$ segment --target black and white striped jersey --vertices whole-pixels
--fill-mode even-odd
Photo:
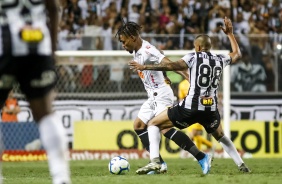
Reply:
[[[29,54],[48,55],[52,54],[50,33],[47,24],[46,10],[44,0],[0,0],[0,56],[3,55],[24,56]]]
[[[190,86],[187,97],[178,105],[181,105],[188,109],[206,111],[215,111],[217,107],[217,90],[222,73],[224,68],[231,63],[231,57],[228,55],[217,54],[213,54],[209,52],[194,52],[185,55],[182,59],[188,65],[190,74]]]

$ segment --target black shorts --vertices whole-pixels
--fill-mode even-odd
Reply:
[[[55,86],[57,79],[57,75],[55,71],[54,58],[51,56],[29,55],[27,56],[21,56],[17,57],[11,56],[0,56],[0,94],[4,94],[12,89],[14,84],[18,82],[20,84],[20,88],[25,95],[29,99],[39,98],[44,96],[46,94]]]
[[[219,127],[220,123],[220,115],[218,111],[219,110],[213,111],[206,111],[192,110],[184,108],[178,105],[168,109],[168,116],[170,120],[174,125],[176,127],[180,129],[183,129],[195,123],[198,123],[202,125],[208,133],[212,133]]]

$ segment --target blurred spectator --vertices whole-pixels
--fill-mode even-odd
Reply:
[[[214,49],[219,50],[223,49],[222,50],[226,49],[224,44],[226,41],[227,43],[227,38],[223,31],[221,30],[221,26],[222,26],[224,25],[220,22],[218,22],[217,24],[216,22],[216,27],[212,30],[208,31],[210,32],[208,33],[212,40],[212,43],[214,43],[213,48]],[[216,40],[218,41],[213,41]]]
[[[151,17],[152,19],[152,17],[157,15],[157,13],[152,9],[151,2],[150,0],[142,0],[142,2],[140,10],[140,18],[139,22],[143,25],[150,24],[152,23]]]
[[[161,15],[159,17],[159,25],[160,29],[165,29],[167,24],[171,21],[170,20],[171,8],[169,6],[165,6],[164,8],[163,6],[163,11]]]
[[[91,91],[93,89],[94,79],[94,69],[93,65],[84,65],[81,72],[80,73],[80,82],[79,80],[80,88],[83,90],[81,91],[87,92]]]
[[[102,26],[102,20],[98,17],[96,13],[92,12],[91,12],[89,17],[87,18],[85,27],[84,28],[84,34],[82,38],[82,50],[97,50],[102,49],[102,42],[101,38]]]
[[[112,29],[109,24],[109,23],[105,21],[103,25],[102,32],[101,31],[101,36],[103,40],[103,50],[113,50],[112,41],[113,38],[112,33]]]
[[[262,65],[258,64],[254,64],[252,63],[252,59],[249,54],[249,53],[243,50],[242,53],[242,57],[241,62],[240,62],[236,64],[231,67],[231,89],[232,91],[241,92],[266,92],[266,74],[264,69]]]
[[[194,47],[193,42],[193,41],[186,39],[184,39],[184,43],[183,50],[193,50]]]
[[[218,0],[218,2],[219,6],[225,9],[230,9],[231,5],[230,6],[230,1],[228,0]]]
[[[190,19],[192,15],[194,12],[194,5],[195,1],[185,0],[183,0],[181,7],[183,10],[183,17],[187,19]]]
[[[258,64],[264,68],[267,78],[267,90],[273,90],[273,84],[270,80],[276,80],[277,76],[273,79],[275,66],[279,67],[281,63],[275,64],[280,57],[273,58],[273,52],[277,52],[277,45],[282,43],[282,0],[259,0],[255,1],[237,0],[214,0],[210,1],[200,0],[60,0],[62,12],[58,38],[58,45],[60,50],[121,50],[122,46],[117,40],[113,38],[123,20],[136,22],[142,25],[142,36],[161,49],[177,50],[182,49],[188,50],[193,49],[193,39],[195,35],[204,33],[210,35],[214,41],[213,49],[217,49],[230,50],[230,45],[226,43],[226,36],[222,32],[219,26],[222,25],[224,16],[231,17],[234,22],[234,31],[241,48],[247,52],[252,59],[251,65]],[[278,71],[278,86],[280,86],[281,80],[280,73]]]
[[[200,32],[200,25],[198,17],[199,16],[195,13],[194,12],[188,20],[188,18],[184,18],[184,34],[191,34],[188,39],[192,41],[194,40],[194,34],[196,34]]]
[[[103,16],[102,17],[104,21],[102,22],[107,23],[105,22],[109,23],[110,27],[112,27],[113,26],[117,16],[118,16],[118,14],[116,6],[116,1],[115,3],[114,1],[110,3],[108,8],[106,8],[105,13],[107,13]]]
[[[247,19],[246,21],[243,17],[243,12],[242,14],[241,12],[237,14],[236,20],[236,24],[234,26],[234,33],[239,34],[248,34],[250,30],[250,26]]]
[[[259,35],[261,36],[254,35],[256,36],[251,36],[249,37],[250,41],[250,45],[247,47],[245,48],[249,48],[251,52],[252,60],[252,64],[256,64],[263,65],[262,59],[263,53],[262,49],[263,45],[261,45],[262,41],[264,35]]]
[[[128,9],[128,13],[129,15],[132,11],[133,13],[133,5],[135,5],[139,8],[141,6],[142,0],[128,0],[128,6],[127,4]]]
[[[88,9],[89,11],[89,6],[87,0],[79,0],[78,3],[78,7],[80,8],[81,12],[81,18],[85,20],[89,15]]]
[[[18,120],[17,116],[20,111],[20,108],[18,104],[18,100],[14,97],[14,95],[13,91],[10,91],[10,92],[3,108],[2,109],[2,122],[18,122]]]
[[[251,1],[245,1],[242,5],[242,16],[243,20],[248,21],[250,18],[252,14],[252,10]],[[238,23],[238,20],[237,21]]]
[[[133,11],[129,12],[128,17],[128,21],[130,22],[134,22],[139,24],[140,13],[139,12],[138,6],[135,4],[133,4],[132,6],[132,10]]]
[[[98,67],[98,74],[97,78],[93,83],[94,84],[90,90],[96,92],[118,92],[118,85],[116,81],[114,81],[110,80],[110,70],[109,66],[105,65],[103,67],[103,65]],[[91,72],[89,72],[89,78],[92,77],[93,79],[93,73]],[[92,83],[92,79],[91,82]],[[90,68],[89,69],[90,71]]]
[[[266,79],[265,84],[266,82],[267,91],[274,91],[275,87],[274,85],[275,77],[274,71],[273,68],[274,57],[273,55],[265,54],[264,54],[262,59],[263,63],[263,67],[264,67],[266,74]]]
[[[150,4],[151,4],[152,11],[156,11],[159,10],[160,5],[160,1],[162,0],[150,0]]]
[[[124,76],[123,80],[121,84],[121,88],[122,92],[140,92],[144,91],[144,87],[142,82],[139,78],[138,74],[133,72],[130,68],[126,66],[123,70],[123,76]]]
[[[78,0],[71,0],[71,2],[68,8],[68,12],[71,17],[73,17],[72,24],[73,22],[73,28],[75,31],[79,29],[81,25],[80,26],[82,17],[82,11],[78,5]]]
[[[171,14],[169,17],[169,21],[167,25],[166,24],[166,28],[170,35],[171,34],[179,34],[181,29],[182,29],[183,25],[184,25],[184,21],[178,19],[179,15],[180,14]]]
[[[209,28],[207,29],[212,30],[215,28],[216,24],[216,23],[220,22],[223,23],[223,18],[228,15],[226,14],[225,9],[226,8],[224,8],[219,4],[217,0],[214,0],[211,8],[209,11],[208,16],[209,21],[207,22],[209,22],[208,26]]]
[[[114,36],[117,32],[119,28],[122,24],[122,20],[123,17],[121,14],[120,17],[115,20],[114,25],[112,28],[112,32]],[[122,48],[122,46],[118,40],[119,39],[113,38],[112,42],[113,44],[113,50],[121,50]],[[124,7],[122,11],[124,11],[125,13],[126,9]],[[123,19],[125,22],[126,20],[127,19]]]
[[[58,92],[71,92],[75,91],[76,87],[77,87],[76,82],[74,71],[72,69],[69,65],[60,65],[56,68],[59,78],[58,76],[57,86],[60,86],[57,89]]]
[[[99,0],[101,1],[96,1],[95,5],[96,7],[97,15],[103,17],[108,16],[107,13],[110,13],[106,11],[112,8],[115,8],[113,7],[110,8],[112,2],[115,2],[112,0]],[[98,10],[99,8],[101,11],[100,13]]]
[[[58,49],[61,50],[78,50],[81,46],[82,45],[81,41],[81,37],[78,35],[71,34],[71,30],[70,25],[69,25],[62,21],[60,24],[60,27],[61,29],[58,34]]]

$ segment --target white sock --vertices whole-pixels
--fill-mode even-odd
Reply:
[[[159,158],[159,151],[160,137],[161,139],[160,134],[160,129],[156,126],[149,126],[148,129],[148,133],[150,145],[150,158],[151,162],[154,158]]]
[[[39,131],[42,144],[45,149],[47,153],[48,160],[49,166],[49,170],[52,177],[53,183],[54,184],[60,184],[64,183],[69,184],[70,182],[70,173],[69,166],[67,158],[67,154],[68,148],[67,146],[66,135],[63,127],[62,124],[56,116],[55,114],[51,114],[42,118],[39,123]]]
[[[222,146],[223,148],[229,155],[233,160],[237,166],[242,165],[240,164],[244,163],[239,154],[233,143],[228,137],[224,136],[223,137],[218,140],[218,141]]]

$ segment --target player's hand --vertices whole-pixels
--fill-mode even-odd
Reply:
[[[220,27],[225,34],[228,35],[229,34],[233,34],[233,28],[231,20],[228,18],[226,17],[225,16],[224,21],[225,28],[221,26]]]
[[[128,64],[131,70],[132,69],[134,71],[141,70],[139,71],[143,71],[145,68],[145,66],[138,63],[134,61],[130,61]]]

